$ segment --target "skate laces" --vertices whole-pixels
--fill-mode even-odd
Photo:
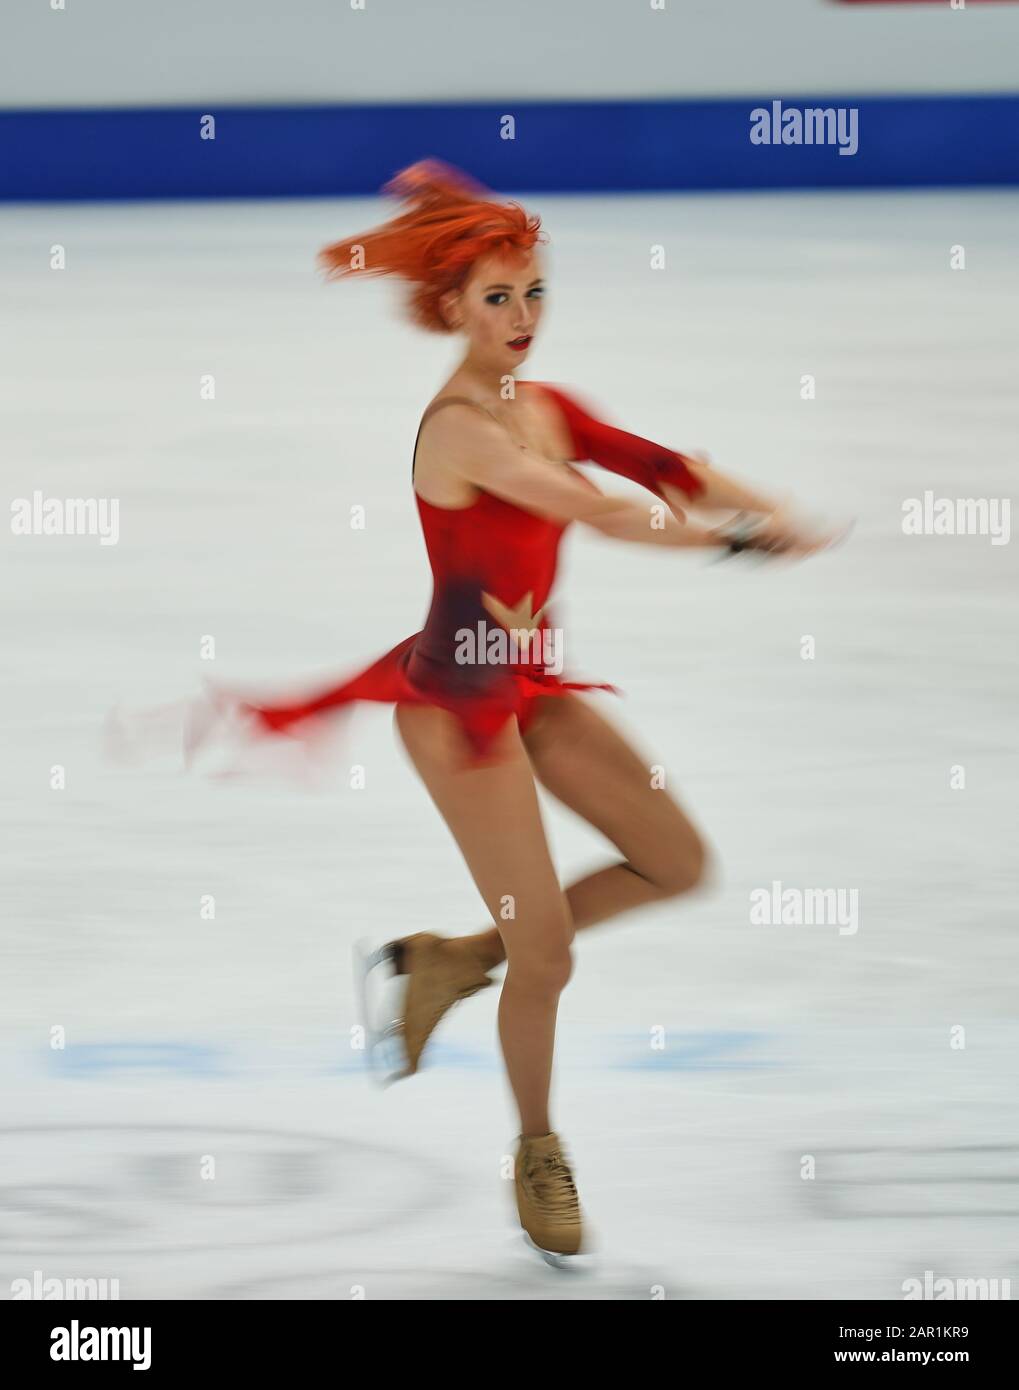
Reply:
[[[527,1170],[528,1179],[537,1199],[543,1207],[560,1219],[579,1221],[578,1195],[570,1169],[559,1149],[549,1154],[531,1158]]]

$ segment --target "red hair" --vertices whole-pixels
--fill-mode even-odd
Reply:
[[[353,274],[397,276],[411,284],[408,307],[412,318],[420,326],[435,332],[450,332],[438,302],[443,294],[461,287],[475,261],[491,253],[525,256],[537,242],[548,240],[540,230],[540,217],[528,214],[518,203],[497,201],[490,191],[455,169],[435,159],[422,160],[398,172],[382,191],[403,200],[407,210],[380,227],[326,246],[317,259],[330,280]]]

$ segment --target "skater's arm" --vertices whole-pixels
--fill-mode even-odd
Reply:
[[[453,473],[480,489],[533,513],[560,523],[579,521],[612,538],[643,544],[723,550],[730,546],[730,537],[688,520],[675,493],[652,506],[617,496],[607,496],[577,470],[537,459],[510,439],[504,427],[471,406],[450,406],[433,426],[437,434],[433,445]]]
[[[670,498],[649,504],[629,503],[617,512],[589,520],[587,524],[604,536],[629,543],[684,548],[706,548],[718,550],[729,548],[731,538],[720,530],[709,529],[689,519],[681,508],[679,496],[675,494]]]
[[[539,387],[558,405],[571,442],[571,458],[575,461],[588,459],[643,486],[667,503],[682,530],[652,524],[654,535],[641,537],[631,530],[630,521],[621,530],[610,517],[600,529],[624,539],[674,545],[717,544],[716,535],[723,535],[727,545],[735,533],[740,548],[775,553],[807,555],[837,541],[838,535],[810,531],[791,515],[787,503],[779,503],[711,467],[705,458],[685,455],[609,425],[595,418],[573,395],[541,382]],[[738,513],[717,531],[705,531],[688,519],[687,509]],[[654,519],[660,506],[651,508],[649,514]],[[752,531],[744,524],[749,519]]]
[[[683,454],[633,434],[618,429],[596,418],[571,393],[541,383],[541,388],[558,406],[570,438],[574,461],[589,460],[637,483],[665,499],[667,488],[685,495],[696,509],[737,511],[770,514],[777,509],[778,503],[744,484],[713,469],[705,457]]]
[[[646,525],[646,511],[625,498],[607,496],[579,473],[565,465],[556,465],[535,457],[512,440],[504,427],[480,411],[465,405],[452,405],[431,423],[435,434],[433,446],[451,472],[472,485],[529,512],[559,523],[578,521],[593,525],[623,524],[627,516],[638,512]]]
[[[683,454],[605,423],[589,412],[574,395],[540,382],[540,388],[558,407],[569,437],[573,462],[589,460],[644,487],[663,500],[667,500],[664,488],[668,486],[700,505],[707,486],[701,474],[705,469]]]
[[[779,510],[783,504],[776,499],[767,497],[738,480],[713,468],[704,455],[683,455],[687,469],[700,484],[701,490],[697,495],[694,504],[698,510],[719,510],[770,515]]]

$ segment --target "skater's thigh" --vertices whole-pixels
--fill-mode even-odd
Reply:
[[[614,726],[579,696],[543,697],[525,736],[525,744],[537,777],[556,798],[603,833],[639,873],[667,886],[673,879],[699,878],[706,852],[699,831],[676,800],[652,778],[652,762],[640,755]]]
[[[399,705],[395,721],[408,755],[457,843],[481,895],[505,943],[509,962],[516,956],[558,957],[567,950],[574,934],[569,909],[559,883],[546,840],[531,764],[515,721],[509,720],[491,747],[490,755],[482,765],[469,762],[467,741],[457,720],[446,711],[433,706]]]

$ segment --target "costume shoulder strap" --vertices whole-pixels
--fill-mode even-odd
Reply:
[[[424,425],[431,416],[446,405],[455,404],[464,404],[480,410],[487,414],[498,423],[502,423],[488,407],[468,397],[459,395],[440,396],[428,406],[421,419],[415,441],[412,462],[412,481],[416,462],[416,454],[421,431]]]

